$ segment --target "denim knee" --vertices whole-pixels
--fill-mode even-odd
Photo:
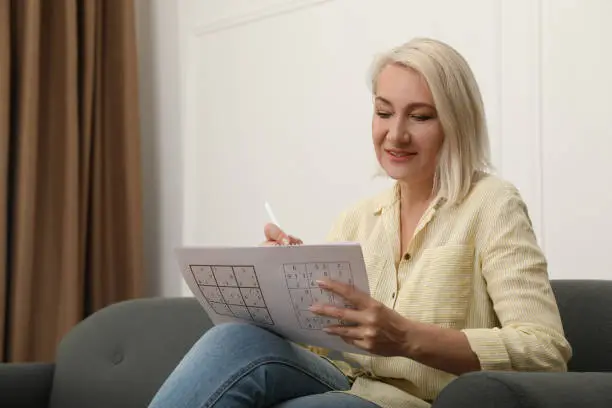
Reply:
[[[258,353],[263,353],[272,352],[291,346],[285,340],[273,333],[265,329],[252,324],[235,322],[230,322],[217,325],[208,330],[193,347],[198,348],[208,348],[213,347],[218,350],[223,349],[231,353],[237,353],[244,348],[257,349]]]
[[[244,341],[244,340],[258,338],[262,336],[273,336],[274,334],[269,332],[264,329],[252,324],[236,322],[229,322],[213,326],[201,337],[207,341],[212,342],[234,343]]]
[[[246,323],[226,323],[212,327],[193,346],[166,382],[158,397],[159,406],[186,406],[188,402],[199,401],[201,406],[210,406],[221,399],[233,406],[241,406],[237,401],[251,401],[246,405],[253,406],[263,397],[271,402],[307,394],[347,388],[350,384],[345,376],[328,362],[266,329],[258,326]]]

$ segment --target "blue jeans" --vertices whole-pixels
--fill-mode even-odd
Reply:
[[[350,394],[336,392],[350,389],[349,379],[335,366],[323,358],[303,348],[293,344],[266,330],[250,324],[228,323],[214,327],[205,333],[185,356],[154,397],[149,407],[154,408],[259,407],[294,408],[327,407],[378,408],[375,404]]]

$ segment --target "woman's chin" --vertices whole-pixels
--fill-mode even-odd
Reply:
[[[413,176],[410,171],[405,171],[405,169],[399,169],[395,166],[383,166],[383,170],[386,175],[390,178],[397,181],[402,181],[409,180],[414,177]]]

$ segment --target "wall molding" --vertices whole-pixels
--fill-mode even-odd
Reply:
[[[537,151],[538,155],[539,171],[537,175],[537,180],[539,195],[539,207],[540,229],[538,238],[543,249],[546,249],[545,233],[546,217],[545,213],[544,158],[544,144],[543,109],[543,102],[544,98],[543,89],[543,50],[544,46],[543,41],[543,19],[544,7],[543,0],[537,0],[536,19],[537,28],[536,49],[537,59],[536,81],[537,87],[536,91],[537,97]]]
[[[196,37],[200,37],[246,25],[278,16],[290,14],[298,11],[334,1],[335,0],[280,0],[278,3],[265,7],[242,13],[208,22],[202,25],[195,27],[194,34]]]

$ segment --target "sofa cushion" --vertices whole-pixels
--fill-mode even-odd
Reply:
[[[461,408],[465,407],[484,408],[574,408],[578,407],[599,408],[612,408],[612,373],[547,373],[487,372],[473,372],[459,377],[443,389],[432,408]]]
[[[573,356],[568,365],[569,371],[584,372],[612,372],[612,281],[600,280],[552,280],[552,285],[559,307],[565,331],[566,336],[573,349]]]
[[[78,325],[64,338],[58,349],[50,408],[70,408],[145,407],[166,378],[197,339],[212,325],[206,314],[194,298],[173,298],[169,299],[143,299],[118,303],[93,314]]]

